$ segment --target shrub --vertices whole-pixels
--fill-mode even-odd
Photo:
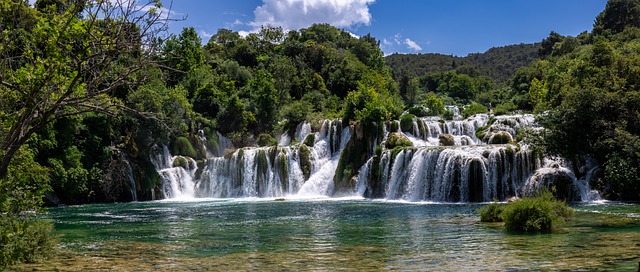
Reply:
[[[494,111],[493,111],[495,115],[503,115],[508,114],[517,109],[517,107],[513,102],[509,101],[502,103],[497,105],[494,109]]]
[[[197,156],[197,154],[196,150],[191,143],[187,137],[180,136],[182,137],[178,137],[172,142],[171,149],[173,155],[179,155],[184,156],[191,157],[193,158]]]
[[[276,146],[278,143],[278,141],[270,135],[266,133],[261,133],[263,134],[258,135],[257,142],[258,145],[262,147],[267,146]]]
[[[487,113],[488,111],[486,107],[480,104],[474,102],[466,107],[465,108],[462,112],[462,115],[466,118],[473,115],[483,113]]]
[[[414,115],[418,117],[424,117],[428,115],[428,114],[424,107],[422,106],[414,106],[408,109],[408,113]]]
[[[482,222],[502,222],[501,214],[504,207],[505,206],[499,203],[492,203],[479,209],[478,212],[480,213],[481,221]]]
[[[42,220],[32,216],[3,216],[0,217],[0,270],[9,265],[22,262],[32,262],[46,257],[51,253],[56,242],[53,236],[53,225],[51,222]]]
[[[406,114],[401,117],[400,124],[400,128],[401,128],[403,132],[412,132],[413,130],[413,119],[416,117],[412,114]]]
[[[445,110],[443,114],[443,119],[448,120],[453,120],[454,115],[455,115],[454,111],[450,110]]]
[[[185,169],[189,169],[189,162],[185,157],[179,156],[181,157],[177,157],[173,162],[173,167],[181,167]]]
[[[307,135],[303,141],[303,144],[307,145],[309,147],[313,147],[315,143],[315,134],[311,133],[312,134]]]
[[[573,210],[564,202],[556,200],[551,192],[544,190],[534,197],[521,199],[508,204],[502,210],[500,216],[505,223],[505,227],[508,231],[529,233],[544,232],[550,232],[555,228],[564,224],[566,220],[573,215]]]
[[[389,124],[389,132],[398,132],[399,130],[399,125],[397,121],[390,121]]]

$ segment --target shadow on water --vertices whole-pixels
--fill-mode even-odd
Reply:
[[[274,270],[282,271],[299,270],[331,271],[340,270],[376,271],[383,270],[493,271],[548,270],[589,271],[598,270],[635,271],[640,257],[640,206],[617,203],[576,206],[576,217],[564,228],[555,234],[517,235],[504,233],[499,225],[480,223],[476,211],[481,204],[459,204],[409,203],[365,200],[280,200],[214,200],[194,202],[159,202],[77,206],[51,209],[50,214],[61,237],[61,247],[56,256],[45,262],[11,267],[12,271],[166,271],[199,270],[203,271]]]

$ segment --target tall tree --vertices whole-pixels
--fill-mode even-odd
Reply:
[[[168,13],[158,0],[140,2],[130,1],[87,0],[83,1],[63,1],[70,3],[64,10],[49,8],[38,11],[22,1],[1,1],[0,6],[0,28],[4,30],[0,35],[0,110],[0,124],[0,178],[5,177],[12,158],[23,144],[35,133],[56,120],[88,112],[113,113],[125,107],[112,94],[120,89],[146,81],[141,71],[153,64],[151,54],[158,51],[159,36],[166,28]]]

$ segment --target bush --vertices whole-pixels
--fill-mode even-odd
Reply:
[[[39,219],[34,216],[8,216],[4,215],[0,217],[0,270],[4,269],[6,266],[22,262],[32,262],[48,256],[53,249],[56,242],[53,236],[53,223]]]
[[[173,162],[173,167],[181,167],[185,169],[189,169],[189,162],[185,157],[179,156],[181,157],[177,157]]]
[[[517,107],[513,102],[509,101],[502,103],[497,105],[494,109],[494,114],[497,115],[503,115],[508,114],[517,109]]]
[[[488,111],[486,107],[480,104],[474,102],[466,107],[465,108],[462,112],[463,117],[466,118],[473,115],[483,113],[487,113]]]
[[[428,114],[424,107],[422,106],[414,106],[408,109],[408,113],[414,115],[418,117],[424,117],[428,115]]]
[[[544,232],[549,232],[565,223],[565,221],[573,215],[573,210],[564,202],[556,200],[551,192],[545,190],[534,197],[521,199],[508,204],[502,210],[500,216],[505,223],[505,227],[508,231],[529,233]]]
[[[479,209],[478,212],[480,213],[481,221],[482,222],[502,222],[501,214],[504,207],[504,205],[497,203],[492,203]]]
[[[266,133],[263,133],[259,135],[257,139],[257,144],[262,147],[267,146],[276,146],[278,143],[278,141],[270,135]]]
[[[403,115],[400,120],[400,128],[401,128],[403,132],[407,132],[411,133],[413,130],[413,120],[415,117],[414,115],[410,114],[405,114],[407,115]]]
[[[303,141],[303,144],[307,145],[309,147],[313,147],[315,143],[315,134],[311,133],[312,134],[307,135]]]
[[[444,118],[442,119],[449,120],[453,120],[455,114],[454,111],[450,110],[445,110],[442,117]]]
[[[187,137],[180,136],[182,137],[178,137],[172,142],[171,149],[173,155],[178,155],[190,157],[195,158],[197,155],[196,149],[193,146]]]

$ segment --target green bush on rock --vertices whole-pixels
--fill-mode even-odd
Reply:
[[[413,130],[413,119],[416,117],[412,114],[405,114],[407,115],[403,115],[400,120],[400,128],[401,128],[403,132],[412,132]]]
[[[269,146],[276,146],[278,143],[278,141],[269,134],[265,133],[261,133],[263,134],[258,135],[257,140],[257,144],[262,147]]]
[[[564,224],[573,214],[573,210],[564,202],[555,199],[552,193],[545,190],[534,197],[520,199],[503,206],[494,203],[480,209],[481,222],[498,222],[503,221],[506,230],[513,232],[535,233],[546,232],[550,232],[554,229]]]
[[[178,137],[172,142],[171,149],[173,155],[178,155],[190,157],[194,158],[197,157],[197,152],[187,137],[184,137],[180,136],[182,137]]]

